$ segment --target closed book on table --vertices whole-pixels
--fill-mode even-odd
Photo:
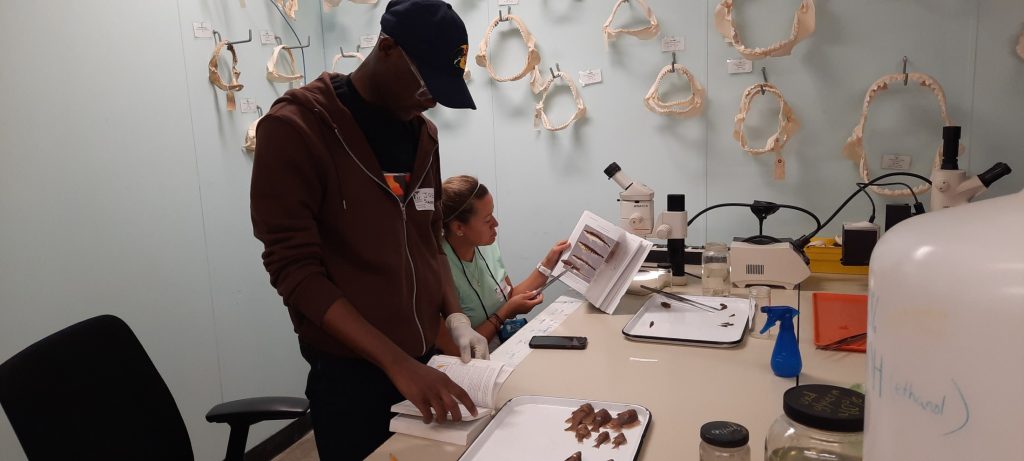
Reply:
[[[491,419],[489,415],[471,421],[447,422],[443,424],[433,423],[427,424],[423,423],[422,418],[398,413],[390,422],[389,430],[393,432],[415,436],[463,446],[470,444],[483,430]]]

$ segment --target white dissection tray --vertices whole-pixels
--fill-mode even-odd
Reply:
[[[577,451],[582,452],[582,460],[608,460],[623,461],[636,460],[651,421],[650,410],[638,405],[540,396],[520,396],[507,402],[463,455],[459,461],[489,461],[564,460]],[[578,442],[574,432],[564,431],[568,424],[564,421],[583,403],[589,403],[598,411],[604,407],[614,417],[617,413],[630,409],[636,410],[640,424],[622,430],[628,442],[614,449],[610,441],[597,448],[592,447],[599,433],[593,433],[589,439]],[[608,431],[613,438],[618,432]]]
[[[746,335],[752,308],[749,300],[744,298],[686,296],[686,298],[705,304],[718,307],[724,304],[726,308],[716,312],[708,312],[658,294],[653,294],[634,317],[627,323],[622,332],[628,339],[638,341],[692,345],[710,347],[734,347],[740,344]],[[669,307],[663,307],[662,302],[667,302]]]

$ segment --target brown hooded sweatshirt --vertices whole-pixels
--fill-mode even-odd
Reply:
[[[284,300],[301,344],[338,356],[355,358],[356,354],[321,328],[324,314],[337,299],[346,299],[365,319],[411,356],[420,357],[433,347],[444,304],[443,271],[449,271],[441,245],[441,181],[436,127],[423,117],[417,156],[402,200],[392,192],[364,135],[351,115],[334,94],[329,74],[325,73],[305,87],[288,90],[259,122],[251,185],[251,214],[255,236],[264,243],[263,260],[272,284]]]

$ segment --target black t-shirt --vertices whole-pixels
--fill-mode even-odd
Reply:
[[[348,75],[332,75],[331,82],[336,95],[341,103],[348,109],[364,134],[384,174],[390,188],[401,198],[404,194],[409,176],[414,168],[422,122],[416,118],[406,122],[396,118],[390,114],[371,105],[361,96]]]

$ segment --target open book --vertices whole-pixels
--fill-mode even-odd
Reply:
[[[617,306],[653,245],[647,240],[632,234],[588,211],[584,212],[569,239],[571,246],[553,272],[556,276],[563,270],[569,271],[561,280],[575,290],[583,294],[585,299],[604,312],[612,313]]]
[[[391,411],[398,413],[390,422],[390,431],[463,445],[468,444],[486,425],[489,418],[495,411],[497,393],[514,369],[503,363],[474,359],[467,363],[462,363],[460,358],[438,354],[430,360],[427,365],[442,371],[467,392],[477,408],[477,415],[473,416],[463,404],[459,403],[462,421],[458,423],[449,422],[444,424],[433,423],[427,424],[422,423],[422,414],[412,402],[406,400],[392,406]]]

